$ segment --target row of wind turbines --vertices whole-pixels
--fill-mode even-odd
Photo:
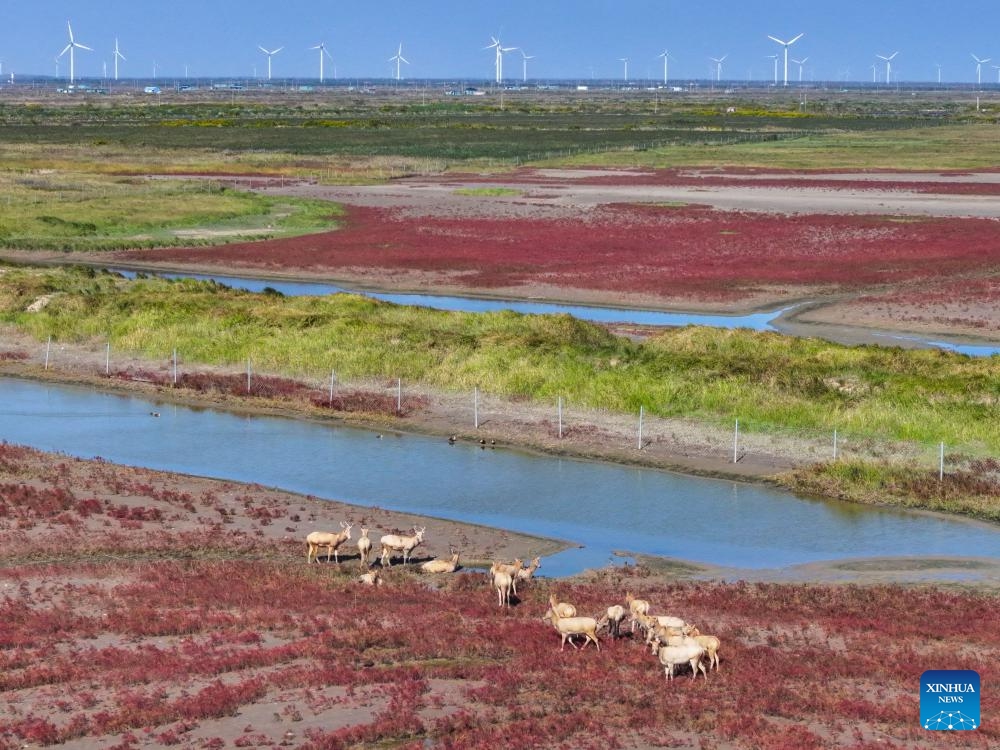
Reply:
[[[490,36],[491,43],[482,49],[495,51],[495,82],[500,85],[503,81],[503,58],[506,53],[520,51],[522,58],[522,79],[527,82],[527,61],[536,58],[518,47],[503,45],[498,35]],[[781,46],[783,53],[783,85],[788,87],[789,61],[798,65],[798,82],[802,82],[804,65],[809,58],[789,58],[789,48],[806,35],[802,32],[787,41],[768,34],[768,38]],[[79,42],[75,39],[70,21],[67,20],[68,42],[56,58],[57,66],[59,60],[68,53],[70,66],[69,79],[71,85],[75,80],[75,50],[94,51],[90,47]],[[324,41],[307,49],[319,51],[319,80],[322,84],[325,79],[324,62],[328,59],[332,62],[333,58]],[[395,65],[395,80],[401,80],[401,64],[411,64],[403,55],[401,42],[395,54],[387,60]],[[270,50],[258,44],[259,51],[267,56],[267,80],[272,79],[272,58],[285,49],[284,45]],[[892,62],[900,52],[896,51],[888,55],[874,55],[885,63],[885,82],[891,82]],[[128,61],[119,48],[119,42],[116,36],[113,53],[114,67],[114,80],[119,80],[119,61]],[[664,85],[669,81],[669,60],[677,60],[665,49],[656,58],[663,58],[663,73]],[[982,67],[992,59],[970,54],[976,64],[977,85],[982,85]],[[715,76],[717,82],[722,80],[722,66],[729,54],[718,57],[708,57],[715,66]],[[774,61],[774,84],[778,84],[778,63],[780,54],[766,56]],[[628,82],[628,67],[630,58],[625,57],[617,59],[624,64],[624,81]],[[877,82],[877,64],[871,66],[873,71],[873,83]],[[939,84],[941,81],[941,65],[937,65]],[[1000,66],[992,65],[998,72],[998,83],[1000,83]]]

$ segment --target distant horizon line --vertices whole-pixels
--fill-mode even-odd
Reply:
[[[360,83],[385,85],[398,88],[410,84],[482,84],[483,88],[513,90],[527,87],[536,88],[540,85],[599,85],[603,87],[659,89],[702,84],[714,88],[737,86],[743,88],[797,89],[836,84],[870,88],[894,88],[906,86],[963,88],[971,90],[1000,89],[1000,81],[959,81],[916,79],[899,80],[887,84],[883,81],[872,82],[860,79],[818,79],[775,84],[769,79],[718,79],[705,77],[680,77],[663,82],[656,77],[628,79],[605,77],[601,78],[557,77],[518,79],[505,79],[500,84],[488,77],[414,77],[397,79],[390,76],[343,76],[318,78],[295,76],[266,78],[258,75],[165,75],[120,77],[116,79],[103,76],[76,76],[72,84],[67,77],[45,74],[5,74],[0,81],[0,89],[43,83],[65,84],[69,87],[79,87],[81,82],[111,84],[150,82],[172,82],[182,86],[181,81],[204,82],[248,82],[259,88],[270,88],[289,83],[304,83],[325,87],[335,87]]]

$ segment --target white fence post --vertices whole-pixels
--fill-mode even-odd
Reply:
[[[249,394],[251,391],[251,361],[248,356],[247,365],[247,393]]]
[[[836,461],[838,456],[838,433],[836,428],[833,434],[833,460]]]
[[[397,413],[401,413],[401,378],[397,378]]]
[[[335,371],[332,369],[331,374],[329,389],[329,405],[332,409],[332,404],[334,391],[335,379]]]
[[[110,357],[111,345],[109,340],[106,349],[106,376],[110,376]]]
[[[474,426],[477,430],[479,426],[478,409],[478,385],[474,389]]]
[[[52,337],[49,335],[46,348],[45,361],[44,369],[47,370],[49,366],[50,355],[51,343]]]
[[[561,395],[558,399],[558,438],[561,439],[562,437],[562,399]]]
[[[734,436],[733,451],[733,462],[734,464],[738,462],[738,449],[739,427],[739,423],[737,418],[735,424]]]
[[[944,443],[943,440],[940,444],[939,453],[939,481],[943,481],[944,457]]]
[[[638,449],[642,451],[643,445],[643,436],[642,438],[643,424],[644,408],[641,404],[640,408],[638,430]]]
[[[176,387],[178,379],[177,354],[177,350],[175,347],[173,350],[173,383]]]

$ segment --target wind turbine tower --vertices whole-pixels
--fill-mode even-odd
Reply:
[[[887,86],[891,84],[891,61],[898,55],[898,51],[897,51],[888,56],[876,55],[876,57],[883,60],[886,62],[886,84]]]
[[[624,64],[624,82],[627,83],[628,81],[628,68],[629,58],[619,58],[619,61],[622,61]]]
[[[971,54],[972,58],[976,61],[977,85],[981,85],[981,72],[982,64],[990,62],[991,58],[979,59],[975,54]]]
[[[527,78],[527,61],[534,58],[536,56],[530,56],[525,53],[523,49],[519,51],[521,51],[523,68],[522,73],[522,83],[526,82]]]
[[[411,64],[402,55],[402,43],[400,42],[397,52],[393,57],[389,58],[389,62],[396,62],[396,75],[395,77],[398,82],[401,78],[400,63]]]
[[[272,64],[271,66],[272,57],[283,50],[283,46],[272,50],[268,50],[258,44],[258,49],[267,56],[267,79],[271,81],[272,75]]]
[[[319,81],[322,85],[324,81],[324,57],[329,57],[332,62],[332,57],[325,46],[325,42],[321,42],[318,45],[308,48],[312,50],[319,50]]]
[[[91,48],[75,41],[70,23],[71,22],[67,21],[68,34],[69,38],[69,42],[59,55],[61,58],[68,50],[70,62],[70,84],[73,84],[75,77],[75,69],[74,52],[76,48],[84,50],[93,51]]]
[[[804,64],[808,59],[808,57],[805,57],[800,60],[792,58],[792,62],[797,64],[799,67],[798,82],[801,84],[803,76],[803,68]]]
[[[721,81],[721,70],[723,61],[728,57],[728,53],[720,58],[708,58],[716,64],[716,81],[719,82]]]
[[[495,49],[496,53],[495,62],[495,69],[496,83],[501,85],[503,77],[503,54],[518,49],[515,47],[503,47],[497,36],[491,36],[492,43],[483,49]]]
[[[126,61],[125,56],[120,52],[118,39],[116,36],[113,55],[114,61],[114,80],[118,82],[119,76],[119,60]]]
[[[765,56],[767,60],[768,59],[773,60],[773,81],[775,86],[777,86],[778,80],[778,59],[779,57],[776,53],[775,55]]]
[[[668,59],[674,59],[669,53],[666,49],[657,57],[663,58],[664,64],[664,76],[663,80],[665,86],[668,82]]]
[[[797,41],[804,36],[804,31],[789,41],[784,41],[768,34],[768,38],[782,45],[784,49],[784,86],[788,86],[788,48]]]
[[[937,70],[937,84],[941,84],[942,80],[941,75],[942,69],[942,65],[940,64],[935,64],[935,66]]]

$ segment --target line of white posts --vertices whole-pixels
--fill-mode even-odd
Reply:
[[[734,425],[732,463],[738,463],[741,458],[739,450],[740,446],[739,420],[736,418]],[[479,411],[480,393],[477,385],[473,393],[473,418],[474,428],[478,430],[480,426],[480,415]],[[637,446],[639,451],[644,448],[643,433],[645,411],[644,406],[639,406]],[[563,439],[563,399],[560,395],[557,400],[557,434],[559,439]],[[178,382],[178,351],[174,347],[172,355],[172,379],[175,386]],[[396,413],[402,412],[402,379],[397,377],[396,392]],[[944,469],[945,445],[943,441],[939,445],[939,481],[943,481]],[[330,375],[328,400],[331,407],[333,402],[335,386],[337,382],[335,369]],[[833,430],[832,456],[835,461],[839,459],[839,442],[838,429]],[[44,369],[48,371],[51,359],[52,338],[50,334],[46,343]],[[247,391],[248,395],[252,389],[252,360],[248,357],[246,367]],[[111,344],[108,340],[106,347],[105,374],[110,376]]]

